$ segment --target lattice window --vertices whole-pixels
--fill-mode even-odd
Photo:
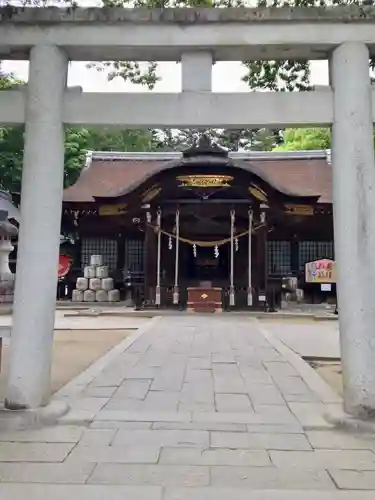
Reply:
[[[334,254],[333,241],[320,241],[322,242],[317,242],[317,259],[322,258],[327,258],[332,259],[334,258]]]
[[[299,244],[299,269],[303,271],[305,263],[319,259],[326,258],[333,259],[334,257],[333,241],[300,241]]]
[[[117,243],[116,241],[104,238],[82,238],[81,247],[81,262],[82,268],[90,263],[90,259],[91,255],[103,255],[103,263],[109,267],[110,272],[115,271],[117,266]]]
[[[289,241],[268,241],[268,273],[271,274],[285,275],[291,273],[291,245]]]
[[[125,240],[125,249],[124,247],[125,254],[124,265],[124,269],[133,273],[143,272],[143,252],[144,244],[143,240]]]

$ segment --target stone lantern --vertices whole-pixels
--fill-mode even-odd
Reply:
[[[10,239],[18,235],[18,229],[12,221],[19,222],[19,210],[13,205],[11,197],[9,193],[0,190],[0,302],[13,302],[14,282],[14,275],[10,269],[9,264],[9,256],[14,248]]]

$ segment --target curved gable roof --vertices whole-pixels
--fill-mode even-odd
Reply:
[[[155,175],[166,170],[189,165],[193,166],[202,160],[198,158],[182,159],[180,155],[171,153],[142,154],[108,153],[100,156],[93,156],[91,163],[84,169],[76,183],[64,191],[64,201],[68,203],[85,203],[94,202],[96,198],[108,198],[120,196],[130,192]],[[276,153],[256,154],[238,154],[219,162],[215,158],[215,164],[226,165],[228,169],[235,168],[255,174],[275,189],[286,195],[306,197],[311,196],[319,197],[319,203],[331,203],[331,169],[324,152],[310,152],[310,156],[305,152],[298,154],[293,153],[285,154]],[[204,160],[207,164],[207,157]]]

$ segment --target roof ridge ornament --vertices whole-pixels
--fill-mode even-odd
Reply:
[[[194,141],[193,145],[183,151],[183,158],[187,158],[197,156],[212,156],[217,157],[228,158],[229,152],[228,150],[218,145],[217,143],[213,142],[207,133],[202,133],[198,139]]]

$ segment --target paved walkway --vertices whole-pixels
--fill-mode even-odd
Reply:
[[[79,330],[83,329],[88,330],[130,329],[136,329],[147,323],[148,318],[132,316],[122,316],[114,314],[98,316],[94,315],[90,316],[84,316],[73,310],[63,309],[65,310],[57,310],[55,316],[55,329],[60,330]],[[0,315],[0,326],[12,326],[12,314]]]
[[[294,319],[289,320],[271,319],[265,318],[261,320],[262,325],[285,344],[301,356],[314,358],[331,358],[335,359],[340,358],[339,325],[337,321],[318,321],[310,320],[302,321]]]
[[[60,425],[37,430],[0,433],[0,498],[38,500],[45,498],[52,500],[125,500],[249,500],[373,500],[375,491],[347,491],[352,490],[375,490],[375,439],[338,433],[325,422],[321,415],[332,405],[339,405],[339,400],[301,360],[287,349],[255,320],[222,316],[191,316],[158,318],[124,351],[119,351],[101,373],[84,375],[91,382],[85,387],[82,378],[71,385],[79,394],[71,397],[73,408]]]

